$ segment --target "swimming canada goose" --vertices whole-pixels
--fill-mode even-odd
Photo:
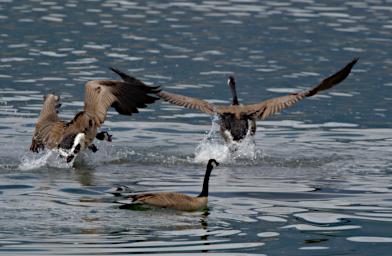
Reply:
[[[232,104],[229,106],[221,106],[215,105],[203,100],[163,91],[157,94],[164,100],[170,103],[192,109],[197,109],[208,114],[213,115],[217,114],[219,117],[220,130],[222,135],[226,142],[240,141],[245,138],[247,134],[254,135],[256,131],[256,119],[264,119],[280,111],[285,108],[289,107],[306,97],[310,97],[320,92],[331,88],[335,85],[343,81],[349,74],[352,68],[359,59],[355,58],[343,68],[333,75],[325,79],[315,87],[304,91],[266,100],[256,104],[244,105],[240,105],[237,96],[235,84],[235,80],[233,76],[229,76],[228,85],[232,94]]]
[[[174,192],[170,192],[148,193],[132,195],[128,196],[128,198],[132,199],[132,205],[136,205],[138,204],[162,208],[170,208],[178,210],[187,211],[194,211],[202,209],[206,207],[208,202],[208,196],[209,178],[214,166],[218,166],[220,164],[214,159],[210,159],[208,162],[204,178],[202,190],[200,194],[196,197],[180,193]]]
[[[114,72],[118,74],[122,79],[122,81],[114,80],[93,80],[86,83],[85,88],[84,109],[75,115],[71,121],[67,122],[61,120],[58,115],[58,109],[60,106],[60,97],[53,94],[49,94],[45,96],[43,106],[36,124],[30,150],[37,153],[45,148],[57,150],[61,157],[64,157],[68,163],[82,150],[89,147],[94,153],[98,148],[91,142],[95,139],[111,141],[111,136],[106,132],[97,133],[97,129],[102,125],[106,118],[109,107],[113,107],[119,114],[126,115],[132,115],[132,113],[138,113],[138,108],[145,108],[147,104],[153,103],[160,98],[152,96],[160,91],[159,87],[153,87],[145,85],[144,83],[114,68],[109,68]]]

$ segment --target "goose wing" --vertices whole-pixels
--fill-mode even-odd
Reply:
[[[240,110],[242,113],[255,116],[260,119],[264,119],[280,111],[285,108],[289,107],[306,97],[309,97],[314,95],[321,91],[329,89],[341,82],[350,74],[352,68],[358,60],[358,57],[349,63],[343,68],[334,74],[326,78],[320,83],[316,86],[308,90],[292,94],[285,96],[269,99],[257,104],[245,105],[235,110]],[[228,109],[225,111],[229,112],[232,110]]]
[[[114,72],[118,74],[122,79],[122,81],[104,80],[95,80],[87,82],[85,89],[84,111],[94,118],[95,123],[99,126],[105,121],[109,107],[114,107],[117,112],[124,115],[132,115],[132,113],[138,113],[138,108],[145,108],[149,104],[153,103],[160,98],[152,96],[160,91],[159,87],[148,86],[141,81],[124,73],[119,70],[114,68],[109,68]]]
[[[159,97],[168,102],[176,105],[181,106],[192,109],[197,109],[208,114],[212,115],[216,112],[216,108],[213,104],[209,103],[206,101],[190,97],[177,94],[171,93],[164,91],[162,91],[158,93]]]
[[[58,114],[58,108],[60,105],[59,103],[60,97],[53,94],[49,94],[44,97],[44,103],[37,122],[35,128],[30,149],[32,152],[37,152],[42,149],[47,145],[51,147],[56,144],[56,140],[57,142],[61,136],[61,132],[65,124],[59,119]],[[54,127],[58,127],[58,129],[53,129]]]

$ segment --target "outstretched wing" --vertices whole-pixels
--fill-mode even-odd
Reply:
[[[159,97],[168,102],[176,105],[181,106],[192,109],[197,109],[208,114],[213,114],[216,112],[216,108],[213,104],[209,103],[206,101],[190,97],[172,93],[162,91],[158,93]]]
[[[325,79],[319,84],[311,89],[296,93],[285,96],[269,99],[257,104],[245,105],[241,107],[242,112],[247,114],[256,116],[257,118],[264,119],[280,111],[285,108],[289,107],[306,97],[309,97],[314,95],[321,91],[329,89],[341,82],[350,74],[352,68],[358,60],[358,58],[355,58],[343,68],[333,75]]]
[[[102,80],[95,80],[87,82],[85,86],[85,92],[84,111],[94,118],[95,123],[99,126],[105,121],[109,107],[114,107],[117,112],[124,115],[132,115],[132,113],[139,113],[138,108],[143,108],[159,99],[160,98],[152,96],[160,91],[159,87],[148,86],[141,81],[122,72],[113,68],[109,68],[114,72],[118,74],[124,81]]]
[[[44,145],[52,146],[52,145],[58,137],[56,134],[53,134],[53,126],[61,126],[64,124],[60,120],[58,116],[58,112],[57,110],[60,105],[59,103],[60,97],[53,94],[49,94],[44,97],[44,103],[37,122],[35,128],[30,149],[30,150],[34,152],[38,152],[39,150],[44,149]]]

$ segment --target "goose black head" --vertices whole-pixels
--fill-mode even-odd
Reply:
[[[111,136],[108,132],[104,131],[105,132],[101,132],[96,134],[96,138],[99,140],[105,140],[109,142],[113,141],[112,140],[112,134]]]
[[[219,163],[214,159],[210,159],[208,162],[207,167],[211,168],[219,166]]]

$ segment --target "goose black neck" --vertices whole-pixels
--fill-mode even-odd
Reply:
[[[213,166],[212,165],[208,165],[206,171],[204,178],[202,191],[201,192],[198,196],[199,197],[208,197],[209,179],[211,172],[213,168]]]
[[[232,83],[231,82],[230,87],[232,95],[232,105],[239,105],[238,98],[237,99],[237,94],[236,90],[235,85],[236,84]]]

